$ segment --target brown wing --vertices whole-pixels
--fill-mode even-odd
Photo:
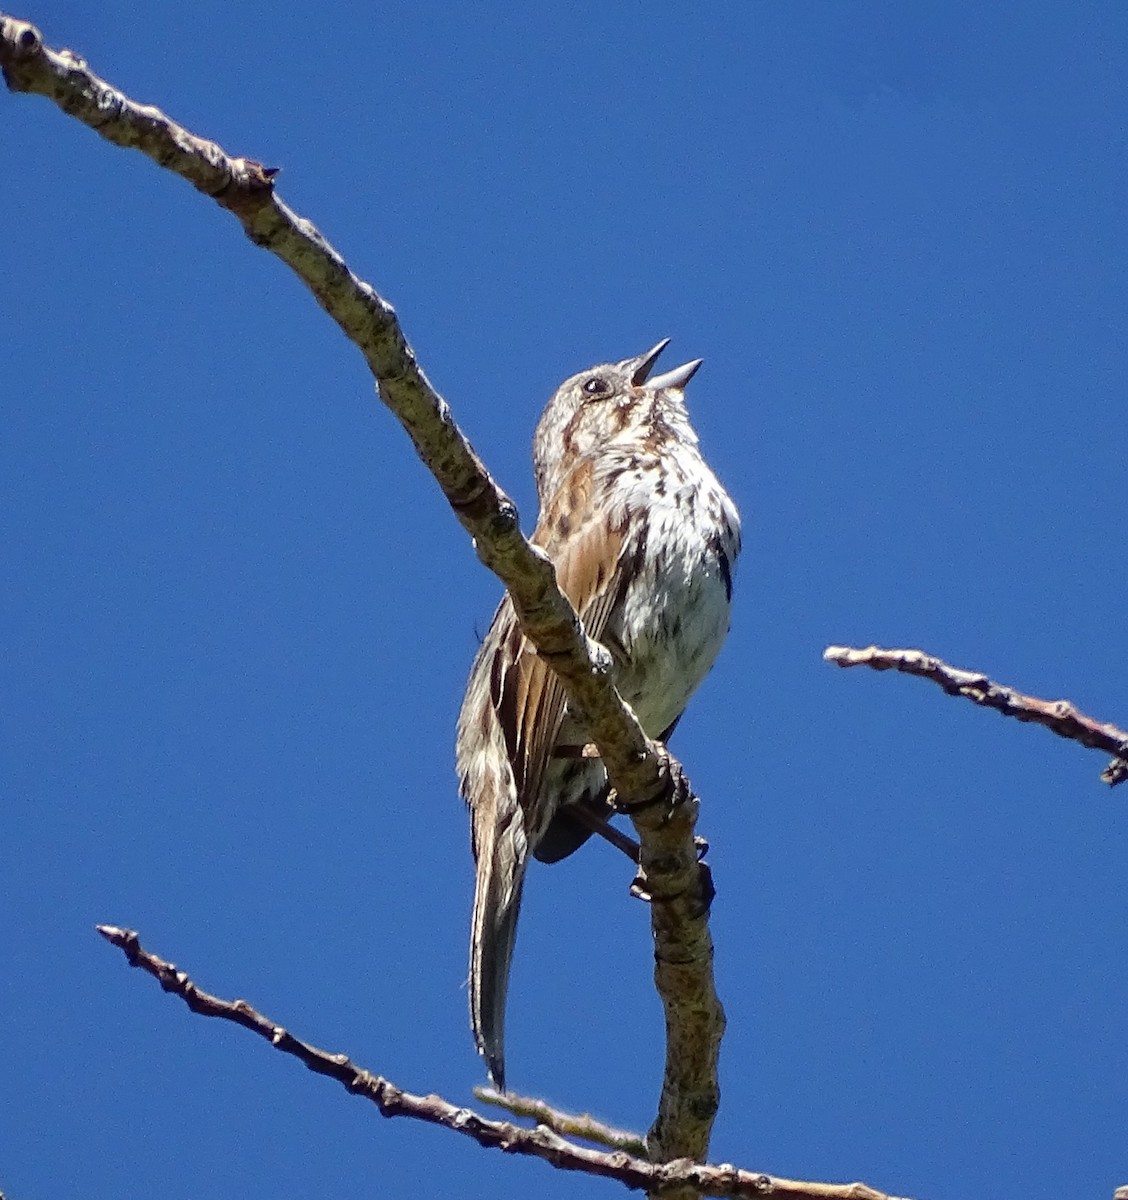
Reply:
[[[590,497],[592,483],[590,465],[582,462],[545,506],[531,540],[545,550],[554,562],[558,583],[579,614],[589,637],[599,640],[626,581],[623,527],[611,528],[604,514],[593,512]],[[565,709],[565,694],[556,676],[513,624],[513,654],[491,682],[494,703],[505,735],[520,803],[531,839],[540,838],[552,813],[540,811],[541,783],[561,727]]]

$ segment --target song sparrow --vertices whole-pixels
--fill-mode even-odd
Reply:
[[[538,423],[534,441],[534,465],[541,512],[531,540],[552,558],[561,589],[575,606],[589,635],[603,644],[612,655],[616,685],[650,737],[668,739],[693,691],[710,669],[729,627],[732,566],[741,545],[737,510],[702,458],[682,395],[701,359],[649,379],[667,338],[642,356],[592,368],[570,378],[556,391]],[[471,810],[476,879],[470,946],[469,999],[473,1032],[495,1086],[504,1090],[504,1012],[518,913],[528,855],[550,863],[572,854],[611,813],[605,771],[597,758],[580,757],[586,733],[569,714],[560,682],[523,636],[508,596],[501,603],[473,665],[457,726],[457,764],[461,792]]]

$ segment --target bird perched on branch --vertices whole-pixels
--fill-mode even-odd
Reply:
[[[553,560],[560,588],[576,609],[589,636],[603,644],[612,656],[614,682],[649,737],[666,741],[692,694],[711,667],[729,628],[733,564],[741,546],[738,510],[703,459],[685,407],[684,388],[702,364],[699,359],[652,378],[651,372],[668,338],[643,355],[583,371],[561,385],[542,414],[534,437],[534,465],[541,512],[531,540]],[[506,595],[474,660],[457,728],[457,764],[461,792],[471,811],[476,880],[470,943],[469,999],[473,1033],[495,1087],[505,1090],[504,1011],[519,908],[528,856],[552,863],[572,853],[613,814],[605,771],[599,759],[582,750],[589,738],[568,709],[561,683],[524,636]]]

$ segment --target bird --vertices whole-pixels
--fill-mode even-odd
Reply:
[[[642,355],[590,368],[567,379],[553,394],[536,427],[532,453],[540,513],[531,539],[553,562],[559,586],[577,611],[589,636],[610,652],[614,684],[648,736],[666,742],[695,690],[712,666],[729,628],[734,565],[742,542],[737,509],[702,456],[685,404],[684,389],[703,363],[701,358],[652,376],[668,337]],[[457,725],[456,762],[460,791],[470,811],[476,869],[470,940],[468,991],[472,1033],[495,1088],[505,1091],[504,1017],[520,904],[529,857],[551,864],[570,855],[615,814],[605,770],[568,703],[559,680],[523,634],[506,594],[474,659]]]

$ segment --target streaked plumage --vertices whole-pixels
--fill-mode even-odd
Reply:
[[[740,544],[739,517],[731,501],[702,458],[684,404],[684,389],[701,360],[648,379],[665,340],[645,355],[581,372],[560,386],[540,419],[534,441],[534,464],[541,509],[532,541],[546,551],[555,566],[560,587],[577,609],[590,636],[607,646],[616,665],[615,683],[649,735],[665,740],[714,660],[729,627],[732,569]],[[517,919],[528,856],[552,863],[575,851],[590,835],[590,825],[574,819],[577,804],[603,819],[610,816],[605,772],[598,760],[577,757],[588,738],[567,712],[561,685],[524,639],[507,596],[499,607],[473,665],[458,724],[457,764],[462,794],[470,807],[477,872],[470,947],[470,1010],[474,1036],[496,1086],[504,1088],[504,1011]]]

